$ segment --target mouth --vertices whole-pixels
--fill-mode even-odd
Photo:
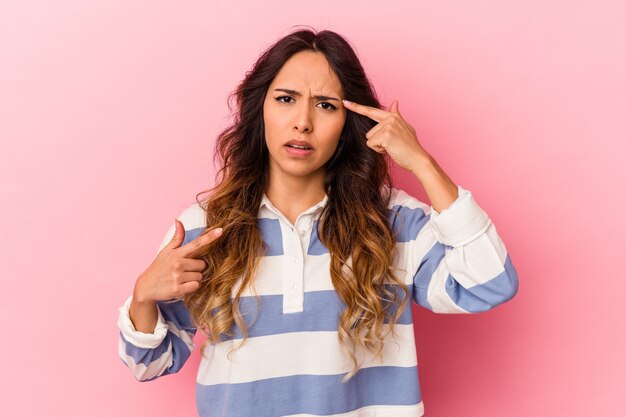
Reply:
[[[296,149],[307,150],[311,150],[312,148],[307,146],[303,146],[297,145],[289,144],[284,146],[290,147]]]
[[[313,150],[312,148],[304,146],[292,145],[285,145],[285,148],[288,154],[294,156],[305,156],[310,154]]]

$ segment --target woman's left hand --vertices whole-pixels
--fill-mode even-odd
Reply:
[[[382,110],[377,108],[350,102],[344,102],[344,106],[348,109],[354,112],[368,117],[379,123],[366,133],[367,140],[366,144],[371,148],[380,153],[388,153],[395,162],[403,168],[415,173],[419,168],[420,161],[431,157],[418,141],[415,130],[410,124],[403,119],[398,110],[398,100],[394,100],[391,105],[389,111]]]

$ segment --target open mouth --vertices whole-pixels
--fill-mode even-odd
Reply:
[[[297,145],[289,144],[284,146],[287,154],[293,157],[306,157],[313,153],[313,149],[309,147]]]
[[[303,146],[293,145],[285,145],[288,147],[296,149],[306,150],[310,150],[313,148]]]

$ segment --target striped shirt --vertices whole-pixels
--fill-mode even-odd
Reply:
[[[230,347],[237,346],[243,337],[240,329],[233,325],[233,336],[222,336],[222,344],[207,344],[198,370],[196,398],[199,415],[203,417],[234,417],[319,416],[368,417],[380,416],[419,417],[425,413],[420,389],[411,307],[405,308],[395,327],[395,335],[387,334],[381,359],[359,348],[356,353],[360,369],[354,377],[344,384],[340,380],[354,366],[341,350],[337,329],[339,317],[346,307],[334,289],[329,272],[330,258],[328,250],[319,240],[316,228],[321,210],[328,201],[328,196],[299,215],[293,225],[264,195],[258,213],[258,222],[267,251],[260,262],[255,280],[255,288],[262,301],[257,308],[253,292],[248,288],[241,294],[240,307],[248,325],[249,337],[241,347],[228,355]],[[395,271],[411,291],[412,301],[436,313],[475,313],[488,310],[512,298],[518,289],[517,273],[493,223],[468,190],[458,185],[459,197],[441,213],[401,190],[393,187],[389,216],[399,254],[394,260]],[[158,303],[158,322],[153,333],[136,332],[129,317],[130,297],[120,309],[118,324],[120,329],[119,356],[139,381],[147,381],[179,371],[194,348],[193,337],[197,331],[182,300]],[[205,212],[196,202],[185,209],[178,217],[186,229],[184,244],[196,238],[206,227]],[[173,224],[164,237],[159,252],[171,239],[175,230]]]

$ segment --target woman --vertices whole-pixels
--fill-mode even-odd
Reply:
[[[137,280],[132,295],[120,310],[120,355],[137,379],[144,381],[179,371],[195,346],[192,338],[199,327],[208,335],[197,379],[197,403],[200,416],[245,416],[332,415],[351,412],[350,416],[422,416],[423,408],[419,385],[410,300],[438,313],[473,313],[488,310],[510,299],[517,291],[517,274],[492,222],[466,189],[454,184],[417,140],[414,129],[400,115],[397,101],[384,111],[351,46],[335,32],[299,30],[283,38],[264,52],[236,91],[238,113],[234,124],[219,135],[215,155],[220,157],[220,179],[208,197],[187,207],[167,232],[154,262]],[[429,196],[430,206],[393,187],[388,170],[388,157],[414,174]]]

